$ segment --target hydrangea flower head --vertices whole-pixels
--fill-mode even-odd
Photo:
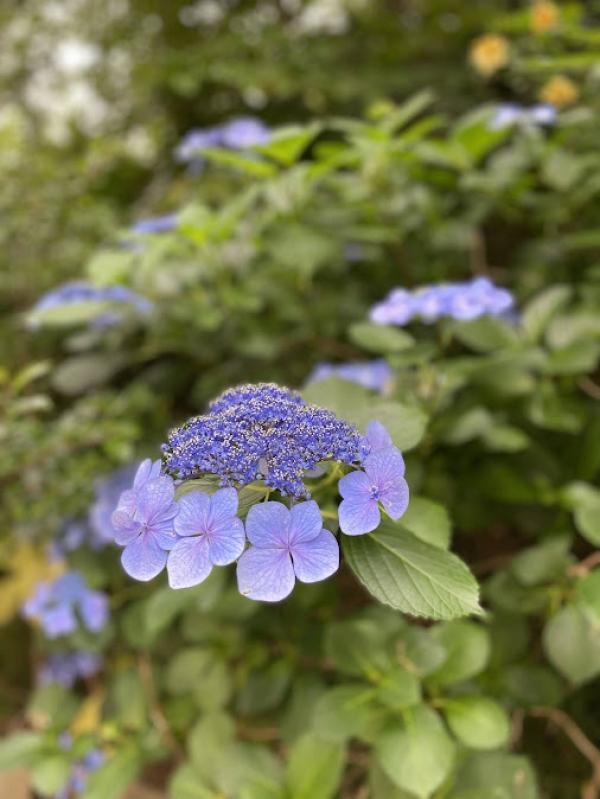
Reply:
[[[173,481],[170,477],[159,474],[160,462],[153,463],[148,459],[139,466],[134,480],[133,488],[122,493],[117,508],[112,515],[111,521],[115,531],[115,542],[125,547],[121,557],[122,565],[128,574],[138,580],[147,581],[159,574],[166,564],[168,551],[172,549],[177,539],[174,530],[174,519],[178,512]]]
[[[38,327],[39,323],[35,317],[41,313],[71,305],[90,303],[111,303],[127,305],[140,315],[148,315],[154,307],[150,301],[122,285],[116,285],[99,287],[83,281],[73,281],[64,284],[44,294],[31,310],[28,325],[32,329]],[[109,327],[121,321],[121,315],[117,312],[105,311],[98,313],[93,322],[93,326],[98,328]]]
[[[299,394],[273,384],[242,385],[227,391],[210,405],[208,414],[190,419],[187,423],[171,432],[168,442],[163,447],[164,471],[179,479],[188,479],[205,474],[218,475],[223,485],[247,484],[261,478],[269,486],[287,495],[302,497],[308,495],[303,482],[304,473],[315,468],[320,461],[336,460],[349,465],[360,463],[369,448],[356,429],[327,410],[306,404]]]
[[[38,672],[37,677],[40,684],[57,683],[71,689],[79,678],[89,678],[99,671],[101,663],[100,657],[95,653],[84,651],[73,651],[71,652],[51,653]]]
[[[175,229],[177,225],[178,214],[174,213],[155,217],[153,217],[138,221],[131,228],[131,232],[138,234],[157,234],[169,232]]]
[[[280,601],[289,595],[293,589],[296,578],[305,583],[317,582],[333,574],[339,567],[339,550],[337,542],[332,533],[324,529],[319,509],[315,501],[300,502],[289,509],[281,503],[272,501],[255,504],[249,511],[246,522],[246,532],[251,545],[239,559],[237,569],[238,586],[241,594],[252,599],[270,602]]]
[[[392,447],[386,447],[372,453],[364,460],[364,471],[354,471],[341,478],[338,484],[339,492],[343,499],[338,509],[340,528],[347,535],[359,535],[373,531],[379,526],[381,518],[380,511],[380,502],[388,515],[395,520],[399,519],[408,508],[409,491],[404,476],[405,467],[403,459],[399,451]]]
[[[377,324],[387,324],[404,325],[417,316],[426,322],[433,322],[442,317],[449,317],[461,321],[473,320],[485,315],[504,315],[512,308],[514,301],[512,294],[505,289],[495,286],[488,278],[478,277],[466,282],[444,283],[421,287],[413,292],[408,292],[402,289],[393,290],[386,299],[374,306],[370,314],[371,321]]]
[[[383,392],[392,380],[393,372],[385,360],[379,359],[373,361],[355,362],[340,364],[321,363],[316,366],[307,380],[308,384],[332,377],[337,377],[374,391]]]
[[[81,574],[72,571],[62,575],[52,582],[38,584],[33,594],[23,607],[24,618],[38,620],[48,638],[54,638],[75,632],[79,625],[78,616],[89,631],[98,632],[104,627],[108,619],[108,600],[104,593],[89,589],[85,580]]]
[[[179,512],[174,521],[174,528],[178,539],[169,553],[167,563],[169,585],[173,588],[184,588],[196,585],[206,579],[215,565],[226,565],[235,561],[244,550],[245,538],[243,522],[237,517],[238,498],[235,488],[224,488],[211,495],[198,491],[189,492],[179,500]]]

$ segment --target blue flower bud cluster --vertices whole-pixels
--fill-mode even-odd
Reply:
[[[268,143],[271,134],[267,126],[261,120],[251,117],[240,117],[232,120],[222,125],[204,129],[193,129],[186,134],[178,145],[175,151],[176,160],[185,163],[199,160],[203,150],[214,147],[221,147],[233,150],[240,150],[250,147]]]
[[[222,485],[244,485],[259,479],[284,495],[300,497],[309,495],[303,483],[304,472],[315,468],[320,461],[335,460],[350,465],[358,464],[368,452],[368,446],[357,430],[327,410],[306,404],[299,394],[272,384],[243,385],[227,391],[211,404],[208,414],[195,417],[171,432],[167,443],[163,445],[163,466],[166,473],[177,479],[188,479],[207,474],[217,475]]]
[[[422,287],[413,291],[394,289],[384,300],[373,307],[370,312],[370,320],[376,324],[404,326],[417,317],[425,322],[431,323],[443,317],[448,317],[461,321],[469,321],[487,315],[499,316],[507,313],[514,306],[514,298],[508,290],[495,286],[488,278],[480,277],[465,282],[443,283]]]

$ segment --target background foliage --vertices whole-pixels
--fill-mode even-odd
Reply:
[[[593,798],[600,793],[600,512],[599,317],[600,298],[599,5],[559,4],[554,24],[542,29],[538,4],[499,2],[209,2],[32,2],[3,4],[0,61],[1,286],[0,367],[2,516],[0,597],[2,768],[25,766],[39,796],[56,796],[75,762],[95,747],[106,755],[83,789],[86,799],[111,799],[144,788],[172,799],[426,799]],[[111,621],[98,637],[78,632],[66,642],[50,642],[18,616],[34,585],[65,566],[48,558],[48,547],[70,520],[87,517],[96,478],[157,451],[166,433],[230,384],[269,379],[303,389],[306,397],[359,424],[380,417],[406,455],[411,504],[401,524],[379,529],[394,542],[383,554],[402,578],[386,584],[371,580],[361,565],[372,539],[345,539],[342,572],[327,583],[301,587],[281,606],[262,606],[238,597],[229,571],[221,570],[197,588],[174,592],[163,583],[136,584],[121,571],[116,548],[73,550],[66,561],[111,598]],[[515,293],[519,319],[412,325],[407,331],[367,323],[368,309],[393,288],[475,276],[486,275]],[[44,290],[82,276],[100,286],[121,282],[155,303],[149,318],[126,317],[108,330],[92,326],[99,308],[84,305],[27,315]],[[247,152],[209,150],[203,172],[175,162],[172,149],[188,130],[252,113],[277,130],[270,143]],[[314,364],[384,357],[395,375],[384,396],[336,378],[304,386]],[[39,665],[60,648],[90,648],[103,657],[102,671],[70,688],[35,683]],[[555,125],[490,125],[498,102],[534,103],[541,97],[559,107]],[[458,618],[473,607],[451,604],[452,548],[481,581],[484,615]],[[478,71],[473,48],[486,32],[500,37],[507,61],[491,72]],[[177,211],[177,227],[166,234],[135,235],[128,228],[143,218]],[[555,77],[569,78],[570,92],[556,90]]]

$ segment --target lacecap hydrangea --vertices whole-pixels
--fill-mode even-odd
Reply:
[[[243,595],[262,601],[280,601],[292,591],[295,581],[312,582],[323,580],[338,569],[339,547],[334,533],[324,527],[320,506],[310,498],[304,481],[324,462],[336,461],[334,478],[347,472],[338,483],[343,498],[338,516],[342,534],[359,535],[376,530],[382,510],[393,519],[399,519],[408,506],[408,486],[404,478],[404,461],[384,427],[377,420],[370,423],[364,436],[353,426],[328,410],[306,403],[298,393],[271,383],[231,388],[211,403],[207,414],[196,417],[172,431],[163,449],[163,461],[141,463],[131,488],[122,493],[112,519],[116,542],[123,547],[122,564],[127,573],[139,580],[151,580],[166,567],[171,588],[191,587],[202,582],[215,567],[237,562],[238,588]],[[251,483],[261,486],[243,524],[239,514],[238,490]],[[183,487],[187,481],[210,477],[199,487]]]
[[[470,321],[486,315],[501,316],[510,311],[514,304],[514,298],[508,290],[495,286],[487,277],[479,277],[465,282],[435,284],[421,287],[412,291],[399,288],[393,290],[384,300],[373,307],[370,312],[370,320],[376,324],[403,326],[417,318],[430,324],[445,316],[460,321]]]

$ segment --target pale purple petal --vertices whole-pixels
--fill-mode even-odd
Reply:
[[[380,520],[380,513],[377,501],[368,497],[363,499],[359,498],[355,499],[344,499],[340,504],[338,510],[339,522],[342,532],[348,535],[359,535],[373,531],[379,526]]]
[[[172,549],[175,544],[179,539],[173,528],[174,518],[166,512],[163,516],[153,521],[151,526],[148,531],[154,538],[160,547],[168,551]],[[173,507],[175,514],[179,510],[175,502]]]
[[[137,508],[137,493],[133,490],[129,489],[121,493],[116,509],[123,511],[132,517],[134,516]]]
[[[161,572],[167,562],[167,552],[162,549],[151,534],[145,533],[126,546],[121,557],[122,566],[128,574],[135,579],[142,581],[151,580]]]
[[[161,477],[147,482],[137,491],[136,502],[138,519],[149,523],[160,514],[170,508],[173,503],[175,490],[172,479],[168,477]]]
[[[224,518],[221,522],[219,526],[214,526],[208,538],[209,542],[210,561],[215,565],[226,565],[236,560],[241,555],[244,550],[245,542],[244,526],[241,520],[235,516],[229,516],[229,518]]]
[[[103,628],[107,622],[109,613],[107,597],[103,594],[95,591],[87,592],[80,602],[79,607],[84,624],[91,632],[97,632]]]
[[[170,587],[176,589],[192,587],[203,582],[213,569],[209,556],[209,545],[205,536],[183,538],[179,540],[168,555],[167,565],[168,577]]]
[[[61,604],[42,612],[40,616],[40,622],[47,637],[52,639],[64,635],[72,634],[77,628],[77,621],[73,609],[70,605]]]
[[[290,512],[282,503],[270,501],[260,503],[251,507],[248,513],[246,521],[246,533],[251,543],[262,548],[287,548],[289,538]]]
[[[387,489],[380,494],[380,500],[385,510],[390,517],[395,520],[399,519],[407,509],[409,501],[409,490],[407,482],[401,477],[395,485]]]
[[[241,594],[255,600],[274,602],[280,601],[289,595],[293,589],[295,581],[294,571],[291,559],[287,551],[280,549],[262,549],[255,547],[251,547],[241,556],[237,566],[237,573],[238,587]]]
[[[377,420],[372,420],[368,425],[366,429],[366,438],[371,447],[371,452],[374,453],[393,447],[393,442],[390,435],[382,423]]]
[[[335,536],[324,528],[314,540],[300,542],[293,547],[292,556],[295,574],[300,581],[307,583],[317,582],[328,577],[339,568],[339,547]]]
[[[343,498],[350,498],[358,500],[360,498],[368,499],[371,494],[371,482],[365,473],[361,471],[353,471],[341,478],[338,483],[338,491]]]
[[[111,522],[114,529],[114,538],[117,544],[124,546],[128,544],[136,538],[140,532],[142,526],[140,522],[135,521],[129,514],[122,510],[116,510],[111,517]]]
[[[200,491],[192,491],[182,497],[179,501],[179,512],[174,521],[173,525],[176,533],[180,536],[190,536],[197,535],[208,532],[209,528],[210,506],[211,504],[209,495]]]
[[[219,490],[210,497],[210,503],[211,519],[213,523],[211,527],[219,523],[219,521],[236,515],[238,510],[238,495],[236,489],[232,487],[227,487]]]
[[[404,475],[405,469],[404,459],[398,450],[394,449],[387,449],[387,450],[370,455],[365,459],[364,466],[367,476],[371,484],[377,486],[381,494],[395,485]]]
[[[133,488],[137,490],[141,488],[147,481],[155,479],[160,476],[161,466],[161,461],[157,459],[154,463],[149,459],[145,459],[139,466],[134,479]]]
[[[296,544],[314,539],[318,536],[323,526],[321,514],[317,503],[313,500],[296,504],[291,510],[291,518],[289,538],[290,547],[295,547]]]

